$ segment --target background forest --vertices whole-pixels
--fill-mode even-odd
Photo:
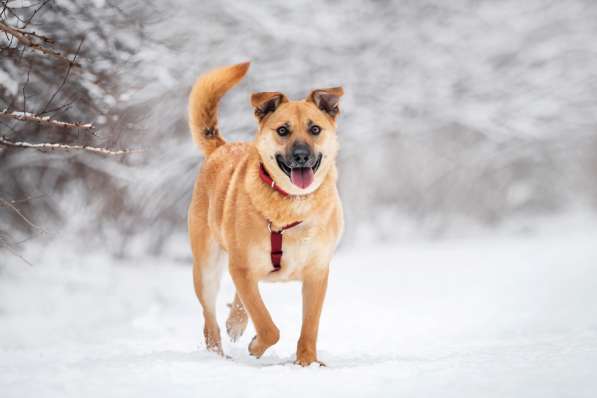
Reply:
[[[279,90],[299,99],[314,87],[342,84],[346,87],[341,126],[340,186],[347,214],[347,241],[456,237],[507,225],[516,230],[532,231],[542,217],[595,208],[597,201],[595,178],[597,167],[597,54],[594,50],[597,10],[590,1],[544,2],[427,1],[396,4],[392,2],[303,2],[299,5],[273,2],[262,8],[232,1],[182,2],[175,7],[160,2],[62,1],[3,1],[2,24],[23,28],[55,40],[51,47],[81,66],[74,66],[24,45],[8,33],[3,33],[0,63],[0,109],[7,111],[26,111],[60,120],[94,124],[94,130],[58,127],[0,117],[3,138],[13,141],[83,144],[106,148],[143,150],[125,155],[109,156],[84,151],[36,150],[0,145],[0,197],[5,201],[18,201],[19,214],[7,205],[0,208],[2,247],[19,252],[25,244],[70,236],[122,256],[134,249],[161,254],[185,233],[186,208],[200,157],[190,139],[186,122],[186,98],[196,75],[214,67],[246,60],[253,62],[248,79],[225,99],[222,111],[222,128],[228,140],[250,140],[256,128],[248,101],[250,91]]]

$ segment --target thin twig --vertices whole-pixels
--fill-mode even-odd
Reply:
[[[35,224],[30,220],[15,206],[7,200],[2,198],[0,198],[0,203],[4,206],[8,207],[14,211],[17,215],[31,227],[40,231],[44,233],[47,233],[43,228]]]
[[[29,31],[19,28],[15,27],[11,27],[13,30],[18,32],[22,34],[22,35],[34,37],[48,44],[55,44],[55,40],[49,37],[45,36],[33,31]]]
[[[47,196],[46,194],[42,194],[40,195],[34,196],[30,196],[20,199],[9,200],[5,199],[4,200],[14,205],[15,204],[23,203],[28,202],[32,200],[39,199]],[[0,204],[0,208],[6,206],[1,203]]]
[[[3,7],[1,12],[0,10],[0,17],[4,17],[3,16],[8,7],[8,1],[6,0],[7,1],[3,1]]]
[[[0,31],[2,31],[9,34],[19,41],[21,44],[41,53],[51,56],[63,62],[67,63],[71,66],[79,67],[82,66],[78,63],[70,60],[65,56],[61,53],[55,50],[41,45],[33,41],[28,35],[24,34],[17,28],[8,25],[0,21]]]
[[[36,15],[41,9],[45,7],[45,5],[51,0],[44,0],[42,4],[36,9],[34,11],[30,17],[28,18],[23,27],[24,28],[26,28],[32,21]]]
[[[5,118],[14,119],[22,121],[33,122],[43,125],[47,125],[62,128],[83,129],[88,130],[92,130],[96,127],[91,123],[75,122],[67,122],[53,119],[49,116],[42,116],[28,112],[9,111],[6,109],[0,112],[0,118]]]
[[[20,17],[18,13],[14,11],[11,7],[6,7],[5,10],[9,12],[8,13],[12,14],[13,17],[24,24],[26,23],[26,21]]]
[[[69,109],[72,106],[73,102],[69,102],[64,104],[48,110],[46,110],[40,113],[40,115],[47,114],[54,114],[60,111],[65,111]]]
[[[0,235],[0,242],[11,254],[20,259],[24,262],[30,266],[34,265],[16,251],[4,236]]]
[[[77,49],[74,55],[73,60],[69,64],[65,75],[59,86],[57,88],[53,93],[41,112],[43,114],[46,112],[47,108],[51,105],[55,98],[57,94],[61,91],[69,77],[73,64],[75,63],[80,52],[85,36],[80,41]]]
[[[26,81],[22,88],[23,98],[23,113],[26,113],[27,111],[27,105],[26,107],[27,102],[26,89],[30,81],[30,72],[31,74],[32,64],[30,60],[29,64]]]
[[[43,150],[43,149],[52,150],[82,150],[97,153],[108,155],[123,155],[125,154],[142,152],[144,150],[136,149],[132,149],[116,150],[105,148],[82,145],[74,145],[58,143],[41,143],[37,144],[20,141],[12,141],[3,136],[0,136],[0,145],[23,148],[29,148]]]

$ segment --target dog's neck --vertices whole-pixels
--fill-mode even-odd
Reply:
[[[276,185],[269,181],[265,181],[261,171],[261,161],[257,150],[253,147],[253,153],[249,156],[245,181],[245,189],[254,207],[263,215],[266,220],[270,220],[275,227],[281,227],[299,221],[309,224],[311,215],[325,212],[324,208],[336,202],[331,199],[337,195],[336,186],[336,167],[332,167],[321,184],[314,192],[304,195],[290,195],[280,189],[276,190]]]
[[[284,190],[279,186],[274,181],[269,174],[262,163],[260,163],[259,168],[259,176],[262,181],[267,185],[271,187],[271,188],[279,193],[284,196],[289,196],[289,193]]]

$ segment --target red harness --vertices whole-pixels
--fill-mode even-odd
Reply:
[[[283,253],[282,249],[283,233],[284,231],[300,224],[303,221],[297,221],[287,225],[277,231],[271,230],[272,222],[268,220],[268,230],[270,231],[271,251],[271,261],[274,268],[274,272],[281,270],[281,260]],[[260,164],[259,175],[262,181],[268,185],[273,189],[284,196],[289,196],[289,194],[275,184],[273,180],[267,172],[262,164]]]

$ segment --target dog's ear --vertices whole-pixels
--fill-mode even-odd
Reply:
[[[260,122],[268,115],[272,113],[283,103],[288,102],[287,97],[283,94],[279,92],[261,92],[259,93],[253,93],[251,97],[251,103],[255,110],[254,112],[256,117]]]
[[[334,121],[339,111],[339,107],[338,107],[340,98],[344,93],[343,87],[333,87],[335,88],[319,89],[314,90],[307,96],[306,100],[313,103],[322,111],[329,115]]]

